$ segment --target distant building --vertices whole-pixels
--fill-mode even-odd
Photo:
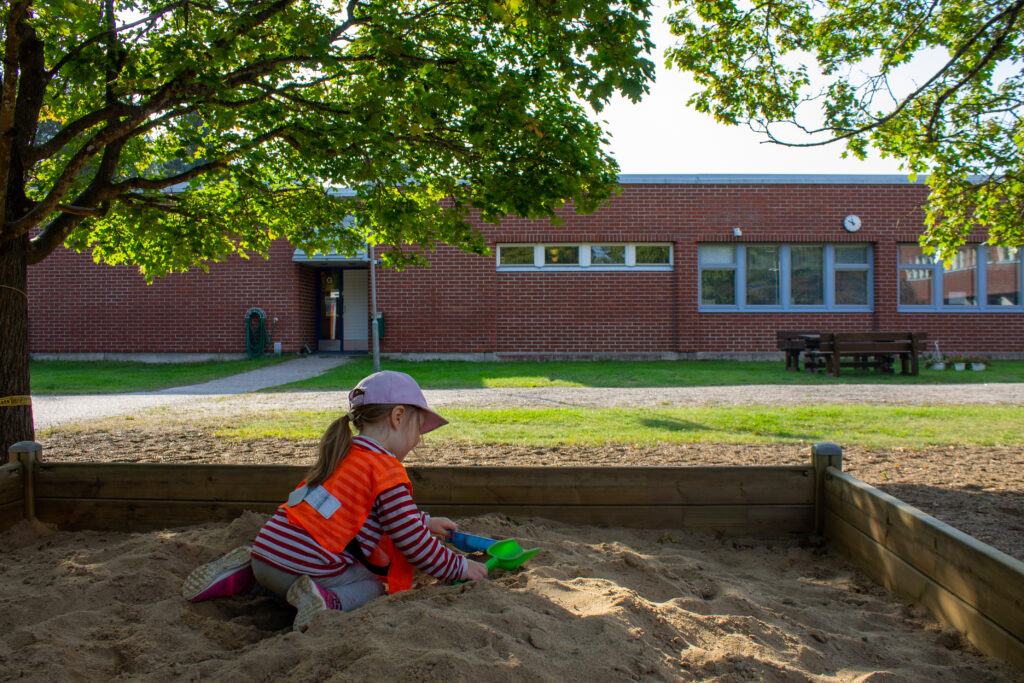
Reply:
[[[984,353],[999,357],[1024,357],[1024,305],[1020,251],[981,245],[986,235],[977,233],[948,270],[922,254],[917,244],[928,187],[899,176],[793,175],[621,176],[622,193],[592,215],[565,214],[561,227],[542,220],[506,219],[500,226],[478,225],[494,255],[484,258],[444,246],[429,255],[432,266],[377,272],[378,309],[383,313],[382,353],[393,355],[503,358],[568,357],[678,358],[774,356],[776,329],[927,331],[944,352]],[[203,272],[172,275],[147,286],[134,268],[96,265],[89,256],[62,249],[29,270],[30,344],[33,354],[241,354],[245,352],[244,315],[251,308],[262,309],[284,351],[363,352],[369,348],[370,295],[367,257],[309,256],[278,239],[267,260],[232,258]]]

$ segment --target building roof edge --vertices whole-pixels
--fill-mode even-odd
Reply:
[[[620,174],[618,177],[620,184],[700,184],[715,185],[754,184],[858,184],[892,185],[905,184],[925,184],[926,176],[920,176],[912,182],[907,175],[891,174],[735,174]]]

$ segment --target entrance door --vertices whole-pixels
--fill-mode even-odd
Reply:
[[[340,270],[333,269],[320,271],[319,321],[318,344],[318,352],[338,352],[342,350],[342,331],[343,309],[342,279]]]
[[[368,351],[369,326],[368,285],[368,269],[349,268],[343,271],[344,320],[343,325],[343,348],[347,351],[351,352]]]

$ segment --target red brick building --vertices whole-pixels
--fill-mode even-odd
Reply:
[[[501,358],[610,356],[660,358],[774,354],[776,329],[880,330],[926,330],[945,352],[983,353],[999,357],[1024,357],[1024,285],[1019,251],[982,245],[985,235],[978,233],[949,269],[923,256],[917,246],[927,188],[898,176],[711,176],[622,176],[622,193],[592,215],[566,213],[564,225],[518,219],[478,227],[495,253],[485,258],[443,246],[429,256],[433,267],[377,272],[377,301],[384,320],[383,354],[466,355]],[[274,243],[268,260],[233,258],[202,271],[170,276],[148,286],[133,268],[95,265],[89,255],[61,250],[29,270],[30,346],[38,354],[245,353],[245,312],[261,308],[284,351],[365,351],[369,346],[370,290],[367,258],[307,257],[283,240]]]

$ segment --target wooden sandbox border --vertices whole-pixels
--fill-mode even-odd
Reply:
[[[409,467],[418,504],[429,512],[458,518],[498,512],[514,518],[539,517],[568,523],[670,529],[759,537],[822,534],[885,588],[926,608],[936,618],[960,630],[982,653],[1007,660],[1024,670],[1024,564],[843,472],[840,447],[824,442],[813,447],[811,464],[800,466],[670,467]],[[215,465],[47,463],[41,460],[41,445],[24,441],[11,447],[8,464],[0,467],[0,531],[24,519],[34,519],[66,529],[140,531],[232,520],[244,511],[273,512],[304,474],[306,467],[279,465]]]

